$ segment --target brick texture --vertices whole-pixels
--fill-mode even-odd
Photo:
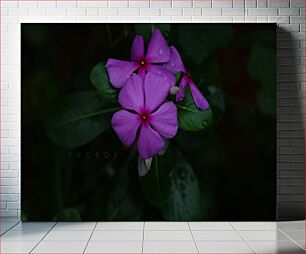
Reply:
[[[1,142],[1,216],[20,217],[20,91],[20,22],[27,22],[155,22],[270,22],[278,24],[277,39],[277,81],[277,194],[277,219],[299,219],[304,218],[305,212],[304,202],[305,178],[304,156],[305,150],[304,133],[305,57],[305,0],[116,0],[84,1],[23,1],[1,0],[1,130],[0,134]]]

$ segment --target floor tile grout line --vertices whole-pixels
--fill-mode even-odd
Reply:
[[[273,222],[269,222],[270,225],[275,229],[277,229],[277,222],[275,222],[276,224],[274,226]]]
[[[88,240],[84,249],[83,254],[84,254],[86,250],[92,236],[94,232],[96,227],[97,227],[98,223],[99,222],[96,222],[94,227]]]
[[[199,251],[198,245],[197,247],[197,243],[194,238],[193,233],[190,226],[189,222],[187,221],[188,226],[191,234],[192,236],[192,238],[197,250],[197,253],[201,253]]]
[[[174,232],[179,231],[187,231],[187,232],[190,230],[152,230],[136,229],[126,229],[122,230],[124,229],[108,230],[96,230],[98,229],[95,230],[96,232],[109,231],[109,232],[116,231],[114,232],[118,231],[122,232],[133,231],[176,231]],[[79,231],[89,231],[87,230],[76,230]],[[64,231],[66,230],[62,230],[60,231]],[[196,230],[194,231],[198,231],[200,230]],[[59,231],[61,230],[56,230]],[[66,231],[68,231],[67,229]],[[73,229],[72,231],[74,231]],[[203,231],[202,229],[201,231]],[[210,231],[212,231],[211,229]],[[215,231],[217,231],[216,229]]]
[[[14,227],[20,223],[22,222],[20,221],[18,222],[14,222],[17,224],[14,224],[8,229],[2,233],[0,235],[1,237],[3,235],[14,228]]]
[[[37,243],[28,253],[32,253],[34,250],[39,244],[51,231],[55,226],[57,223],[57,221],[47,232]]]
[[[303,229],[287,229],[275,228],[278,229],[281,231],[282,231],[286,232],[284,231],[289,232],[287,231],[294,232],[301,232],[299,231],[305,232],[305,230]]]
[[[171,240],[173,239],[162,240],[156,239],[158,240],[147,240],[143,242],[193,242],[193,240]],[[120,240],[93,240],[90,242],[119,242],[117,241],[126,242],[141,242],[141,240],[128,240],[122,239]],[[241,242],[244,240],[197,240],[197,242]],[[65,242],[63,241],[47,241],[50,242]],[[259,242],[272,242],[270,241],[256,241]],[[71,242],[77,242],[80,240],[75,240],[77,241],[68,241]]]
[[[131,231],[132,232],[136,232],[143,231],[143,230],[144,229],[132,230],[118,230],[120,229],[114,230],[99,230],[95,229],[95,232],[116,232],[118,231],[123,232],[127,232]],[[221,229],[217,230],[197,229],[196,230],[192,230],[194,232],[199,232],[203,231],[208,232],[218,232],[220,231],[225,232],[229,232],[238,231],[236,230],[225,230]],[[168,231],[171,232],[188,232],[191,230],[144,230],[144,231],[153,232],[157,231],[160,232]],[[80,232],[85,231],[92,231],[90,230],[81,229],[73,230],[60,230],[56,229],[58,230],[53,230],[53,232],[72,232],[76,231]],[[261,231],[268,232],[275,231],[276,227],[275,229],[265,230],[252,230],[248,229],[238,230],[239,231],[247,231],[254,232]],[[24,231],[37,232],[41,231],[40,229],[34,230],[11,230],[14,228],[12,227],[6,231],[16,231],[16,232],[20,231]],[[284,231],[297,232],[304,232],[304,230],[286,230]],[[276,228],[279,229],[281,231],[283,231],[283,229]]]
[[[235,228],[234,223],[230,222],[227,223],[229,223],[231,228],[233,228],[232,232],[234,231],[238,233],[238,234],[242,240],[238,241],[228,241],[231,242],[245,242],[253,252],[253,253],[257,253],[256,252],[252,247],[250,242],[246,238],[242,236],[243,231],[255,231],[253,232],[260,231],[274,231],[275,233],[275,230],[280,232],[286,236],[286,240],[292,242],[296,245],[305,250],[301,243],[299,243],[291,237],[285,233],[284,229],[277,228],[269,230],[261,230],[257,229],[257,230],[248,229],[240,230]],[[36,241],[35,240],[36,244],[28,253],[32,253],[35,249],[47,236],[50,232],[51,231],[55,231],[54,227],[59,223],[55,223],[38,242]],[[188,225],[190,231],[193,238],[193,242],[195,243],[198,254],[199,252],[200,254],[197,243],[198,241],[196,242],[193,236],[193,232],[196,231],[211,231],[209,230],[191,230],[191,226],[189,222],[186,222]],[[96,230],[98,223],[99,222],[95,222],[94,228],[92,230],[91,234],[83,252],[84,254],[91,239],[93,234]],[[145,222],[144,221],[142,228],[143,235],[142,240],[142,254],[144,250],[144,248],[143,250],[144,244]],[[18,221],[20,222],[14,222],[14,225],[8,230],[5,232],[12,231],[13,231],[13,228],[22,222]],[[165,230],[168,231],[183,231],[187,232],[188,230]],[[158,242],[159,240],[152,240],[149,242]],[[83,230],[71,230],[74,231],[85,231]],[[152,230],[155,231],[166,231],[164,230]],[[293,231],[304,231],[302,230],[290,230]],[[264,240],[269,242],[274,240]],[[213,230],[216,231],[225,231],[223,230]],[[140,230],[131,230],[134,231],[142,231]],[[96,241],[99,242],[104,242],[102,241]],[[117,230],[112,230],[115,231],[119,231]],[[110,230],[106,230],[104,231],[108,231]],[[192,242],[191,240],[188,242]],[[134,242],[136,241],[132,241],[130,242]],[[177,240],[180,241],[182,240]],[[218,242],[220,241],[215,241]]]
[[[305,247],[302,246],[292,238],[288,235],[282,230],[278,228],[276,228],[278,231],[282,233],[293,242],[300,247],[305,251]]]
[[[144,246],[144,241],[145,227],[145,220],[143,223],[143,234],[142,245],[142,249],[141,253],[143,254]]]
[[[249,243],[245,238],[244,240],[244,237],[240,234],[239,230],[236,229],[232,223],[233,222],[229,222],[230,224],[237,233],[246,244],[252,251],[253,253],[257,253],[256,252]]]
[[[161,230],[143,230],[146,231],[176,231],[174,232],[179,231],[187,231],[187,232],[191,230],[187,229],[189,230],[183,229],[185,230],[179,229],[180,230],[176,229],[165,229]],[[141,231],[139,230],[120,230],[123,231]],[[107,230],[110,231],[120,231],[118,230]]]

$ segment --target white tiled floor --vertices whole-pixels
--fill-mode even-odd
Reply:
[[[239,234],[235,231],[192,231],[194,236],[195,241],[219,241],[223,242],[228,241],[242,241],[242,239]]]
[[[142,241],[143,239],[143,231],[130,231],[126,230],[124,231],[94,231],[90,240],[93,241],[138,241]]]
[[[5,219],[1,218],[1,253],[118,253],[196,253],[305,253],[305,221],[279,222],[96,222],[58,223],[49,222],[25,223],[19,222],[15,219]]]

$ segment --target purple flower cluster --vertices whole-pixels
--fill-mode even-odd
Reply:
[[[207,101],[195,85],[186,69],[178,52],[174,46],[169,47],[164,39],[160,30],[155,29],[152,33],[146,52],[145,51],[144,41],[142,35],[136,35],[132,45],[131,54],[131,61],[125,61],[114,59],[108,59],[106,66],[111,84],[116,88],[120,88],[119,99],[119,103],[123,109],[114,114],[112,120],[112,126],[122,143],[128,146],[132,145],[137,140],[138,153],[144,159],[150,158],[165,148],[165,139],[173,138],[176,134],[178,129],[177,108],[175,104],[171,101],[167,101],[170,89],[175,86],[176,80],[175,73],[182,72],[182,76],[176,96],[176,101],[181,101],[184,99],[186,86],[189,86],[194,101],[197,108],[201,110],[206,110],[209,106]]]
[[[134,74],[135,70],[143,79],[145,77],[146,73],[150,72],[162,75],[167,78],[168,83],[170,87],[174,86],[176,81],[175,77],[172,72],[163,66],[161,65],[168,63],[170,58],[171,52],[160,31],[157,29],[153,31],[150,41],[148,45],[147,52],[145,53],[144,41],[142,35],[136,35],[132,45],[131,54],[131,61],[125,61],[114,59],[109,59],[107,62],[106,67],[108,71],[111,84],[115,87],[119,88],[123,87],[126,82],[133,72]]]

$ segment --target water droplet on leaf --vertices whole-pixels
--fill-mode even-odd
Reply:
[[[187,175],[187,174],[184,168],[178,168],[177,171],[178,177],[182,180],[186,179]]]
[[[185,184],[181,183],[180,186],[181,190],[185,190],[186,188]]]

